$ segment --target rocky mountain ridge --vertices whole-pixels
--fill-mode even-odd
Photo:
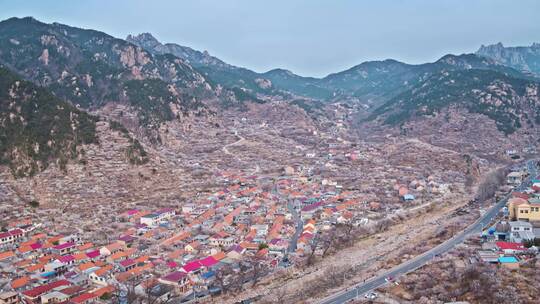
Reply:
[[[501,64],[514,68],[514,69],[540,76],[540,43],[534,43],[530,46],[506,47],[501,43],[500,43],[485,46],[483,45],[477,50],[475,54],[484,57],[490,58]]]
[[[29,80],[48,89],[60,98],[64,99],[81,108],[97,108],[109,102],[122,102],[130,104],[139,114],[138,118],[145,127],[156,128],[163,120],[170,120],[192,112],[198,113],[207,111],[204,101],[215,98],[216,94],[209,82],[199,73],[181,59],[170,55],[154,55],[139,47],[101,32],[82,29],[56,23],[46,24],[31,18],[11,18],[0,23],[0,63]]]

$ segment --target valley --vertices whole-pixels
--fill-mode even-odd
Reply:
[[[495,47],[482,48],[475,54],[447,55],[432,63],[408,64],[391,59],[364,63],[321,78],[299,76],[281,68],[261,73],[227,63],[204,52],[173,43],[162,43],[148,33],[118,39],[105,33],[25,17],[0,21],[0,295],[25,303],[269,303],[343,303],[350,300],[362,302],[376,287],[390,299],[399,298],[382,275],[458,235],[461,241],[489,226],[467,228],[490,209],[489,218],[507,216],[492,208],[501,196],[523,197],[535,208],[540,191],[534,162],[540,141],[540,77],[534,74],[534,58],[527,57],[528,66],[509,64],[503,55],[493,54]],[[415,275],[414,268],[395,273],[400,276]],[[352,286],[362,286],[360,294],[353,296]],[[410,293],[404,301],[420,298]]]

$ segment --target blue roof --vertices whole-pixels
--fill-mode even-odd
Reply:
[[[43,277],[49,277],[54,275],[57,273],[54,271],[48,271],[50,272],[45,272],[40,275]]]
[[[213,271],[209,271],[207,272],[202,274],[201,277],[204,277],[202,278],[206,279],[210,278],[214,276],[214,272]]]
[[[415,199],[414,195],[410,194],[406,194],[402,197],[406,200],[413,200]]]
[[[499,257],[499,262],[502,263],[516,263],[519,261],[513,256],[505,256],[503,257]]]

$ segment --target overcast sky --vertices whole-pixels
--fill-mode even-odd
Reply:
[[[503,1],[499,0],[378,0],[374,1],[336,0],[240,0],[128,1],[120,0],[94,1],[32,0],[16,1],[0,0],[0,20],[15,16],[31,16],[46,22],[58,22],[80,27],[96,29],[120,38],[125,38],[127,34],[150,32],[163,42],[173,42],[209,52],[229,63],[260,71],[265,71],[274,68],[285,68],[304,76],[321,76],[348,68],[364,61],[391,58],[410,63],[433,61],[448,53],[460,54],[474,51],[482,44],[489,44],[501,41],[506,45],[529,45],[533,42],[540,42],[540,0]]]

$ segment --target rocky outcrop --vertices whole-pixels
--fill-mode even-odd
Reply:
[[[476,53],[477,55],[485,57],[491,58],[501,64],[503,64],[516,69],[532,73],[540,77],[540,43],[534,43],[530,46],[526,47],[506,47],[501,43],[500,43],[484,46],[483,44]]]

